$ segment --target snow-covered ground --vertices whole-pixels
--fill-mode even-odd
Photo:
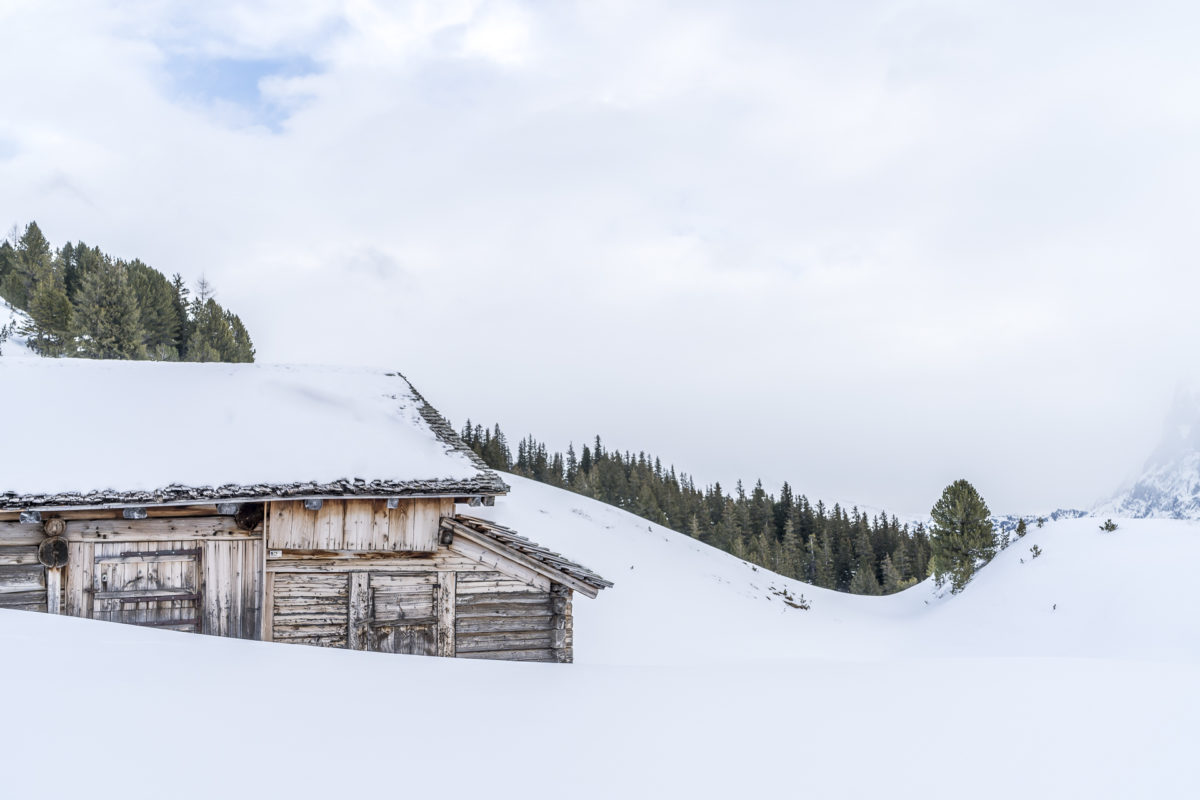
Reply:
[[[928,583],[889,598],[850,597],[788,581],[608,506],[508,475],[514,491],[487,514],[589,566],[617,584],[594,601],[577,597],[575,666],[416,658],[227,640],[19,612],[0,612],[0,642],[7,688],[0,734],[5,796],[174,797],[330,797],[434,795],[521,799],[544,793],[584,797],[1194,797],[1200,782],[1199,620],[1188,570],[1200,554],[1200,526],[1185,521],[1121,521],[1115,533],[1101,533],[1091,518],[1050,522],[1002,552],[960,596],[938,596]],[[811,601],[808,611],[790,607],[779,592]]]

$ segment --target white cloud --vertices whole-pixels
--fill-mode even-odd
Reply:
[[[654,449],[703,478],[789,480],[811,494],[920,511],[950,479],[975,476],[996,509],[1090,502],[1142,461],[1181,373],[1191,373],[1200,326],[1191,307],[1200,279],[1191,262],[1197,159],[1192,11],[1150,5],[1139,9],[881,2],[848,6],[705,4],[370,3],[358,2],[185,7],[150,2],[73,11],[41,3],[6,7],[0,73],[13,75],[0,139],[0,207],[4,224],[36,218],[56,241],[75,237],[192,277],[205,273],[248,322],[264,359],[372,362],[400,366],[453,418],[486,417],[563,443],[598,430],[618,446]],[[179,52],[202,58],[309,61],[312,74],[265,74],[257,91],[287,115],[274,131],[176,96],[162,69]]]

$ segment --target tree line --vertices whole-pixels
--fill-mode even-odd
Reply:
[[[31,348],[42,356],[204,362],[253,362],[255,353],[250,334],[237,315],[223,308],[213,297],[213,288],[201,277],[194,295],[177,272],[170,278],[137,259],[130,261],[115,258],[81,241],[54,249],[33,221],[22,230],[16,228],[0,246],[0,296],[33,320],[22,334],[28,337]]]
[[[759,480],[748,493],[740,480],[729,493],[718,483],[699,489],[691,477],[642,452],[636,454],[605,448],[599,436],[576,452],[573,442],[564,453],[552,451],[531,436],[517,442],[515,456],[500,426],[472,425],[469,419],[459,435],[489,466],[564,489],[622,508],[646,519],[681,532],[749,562],[820,587],[864,595],[892,594],[931,575],[931,540],[923,524],[911,526],[883,513],[871,515],[856,509],[810,501],[785,482],[777,494],[768,493]]]

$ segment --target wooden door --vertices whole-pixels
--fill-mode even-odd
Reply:
[[[381,652],[420,655],[438,655],[437,615],[438,581],[436,572],[398,574],[370,573],[368,581],[368,607],[366,649]]]
[[[180,542],[116,542],[96,544],[91,589],[91,616],[95,619],[196,632],[200,632],[202,622],[201,547],[198,543]]]

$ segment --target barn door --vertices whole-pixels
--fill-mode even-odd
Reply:
[[[201,630],[201,547],[183,542],[99,543],[95,549],[92,587],[92,617],[96,619],[196,632]]]
[[[400,574],[370,573],[368,580],[368,615],[366,621],[366,649],[381,652],[420,655],[437,655],[437,597],[438,587],[437,572]]]

